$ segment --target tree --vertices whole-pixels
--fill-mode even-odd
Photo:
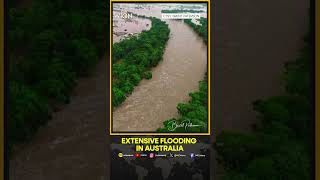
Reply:
[[[45,0],[45,1],[32,1],[32,6],[29,8],[12,8],[10,4],[8,37],[10,65],[9,74],[9,118],[8,122],[9,130],[9,140],[10,146],[15,143],[28,140],[36,131],[38,127],[46,122],[50,115],[49,109],[53,109],[56,102],[68,102],[72,90],[76,83],[76,75],[87,75],[98,59],[98,53],[105,47],[104,38],[107,34],[105,30],[108,3],[104,1],[81,1],[80,3],[75,1],[70,2]]]
[[[112,104],[115,106],[119,105],[121,103],[125,100],[125,95],[120,89],[113,87],[112,90]]]
[[[117,43],[113,44],[112,49],[112,76],[113,80],[112,82],[112,86],[121,90],[126,96],[132,92],[134,86],[138,85],[143,78],[150,79],[152,78],[152,74],[149,69],[156,66],[161,59],[163,54],[164,48],[169,36],[170,31],[166,23],[156,18],[149,18],[152,22],[152,26],[150,30],[146,31],[142,31],[138,36],[134,36],[128,39],[126,39]],[[113,101],[113,106],[118,106],[122,101]]]
[[[227,170],[226,174],[223,179],[228,180],[239,179],[262,180],[267,179],[276,180],[291,179],[289,180],[311,179],[311,157],[310,153],[312,148],[311,133],[311,122],[312,118],[311,109],[312,105],[311,102],[310,79],[307,74],[311,73],[311,51],[309,41],[307,41],[298,60],[285,64],[285,82],[286,92],[284,95],[271,97],[263,100],[258,100],[253,103],[254,110],[258,112],[261,120],[254,132],[250,133],[246,133],[224,132],[217,137],[217,141],[215,145],[219,155],[219,161],[223,163]]]
[[[48,105],[46,99],[38,95],[35,91],[20,83],[12,81],[9,87],[9,105],[10,107],[8,117],[8,128],[9,148],[11,149],[13,144],[27,140],[31,138],[31,137],[39,127],[41,125],[45,124],[50,116],[49,115]]]

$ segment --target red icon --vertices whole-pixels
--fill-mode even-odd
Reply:
[[[150,153],[149,156],[150,158],[154,158],[155,154],[154,156],[154,153]]]
[[[141,157],[140,153],[135,153],[134,157],[135,156],[137,158]]]

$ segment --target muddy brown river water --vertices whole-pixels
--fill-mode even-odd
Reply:
[[[129,20],[119,18],[113,20],[113,43],[116,43],[127,38],[130,38],[130,36],[135,35],[139,33],[144,30],[149,30],[151,27],[151,21],[148,19],[135,17],[132,19],[127,19]]]
[[[191,28],[181,21],[169,20],[168,22],[170,30],[170,38],[168,41],[162,61],[152,71],[153,77],[149,80],[144,80],[136,87],[131,95],[127,98],[123,104],[115,109],[113,113],[113,130],[118,132],[121,131],[153,131],[162,126],[162,123],[166,120],[177,116],[177,111],[176,107],[178,103],[188,101],[190,92],[198,90],[198,82],[203,79],[204,75],[207,70],[207,47],[202,40]]]
[[[198,90],[198,82],[202,80],[207,69],[207,47],[199,36],[187,25],[183,21],[171,20],[166,20],[170,29],[170,37],[167,43],[163,59],[152,71],[153,78],[149,80],[142,80],[138,86],[134,90],[132,94],[128,96],[124,103],[115,109],[113,113],[113,131],[118,132],[122,132],[149,131],[153,132],[158,128],[162,127],[164,121],[178,115],[176,107],[178,103],[189,101],[189,93]],[[149,7],[151,8],[139,9],[129,8],[129,11],[139,14],[161,18],[161,8],[157,7]],[[135,29],[128,25],[129,31]]]

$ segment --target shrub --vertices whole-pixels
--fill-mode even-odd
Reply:
[[[144,73],[144,78],[149,79],[153,78],[152,77],[152,73],[149,71]]]
[[[45,124],[49,117],[49,108],[47,102],[45,98],[38,95],[35,91],[28,87],[20,83],[16,82],[10,82],[9,89],[9,99],[8,132],[9,144],[10,148],[14,143],[24,141],[30,139],[39,127],[41,125]]]

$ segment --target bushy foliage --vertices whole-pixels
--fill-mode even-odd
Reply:
[[[207,34],[208,25],[207,18],[205,18],[201,17],[199,21],[200,23],[200,25],[195,24],[189,19],[185,19],[184,22],[193,28],[193,31],[194,29],[197,34],[198,32],[198,35],[202,37],[203,41],[207,44],[208,40],[208,32]]]
[[[112,103],[113,107],[120,105],[126,98],[126,96],[132,93],[134,87],[144,78],[148,79],[152,78],[152,74],[149,70],[157,65],[160,60],[162,60],[162,56],[164,52],[165,45],[169,37],[169,33],[170,31],[166,23],[156,18],[150,18],[152,22],[152,26],[150,30],[141,32],[138,36],[134,36],[114,44],[112,48],[112,79],[113,77],[112,86]]]
[[[157,129],[157,132],[207,132],[208,130],[208,91],[207,76],[206,74],[204,80],[199,82],[199,90],[198,92],[194,92],[189,94],[190,98],[191,98],[188,103],[180,103],[177,105],[177,109],[179,113],[179,116],[176,120],[175,118],[167,120],[163,123],[164,127],[160,128]],[[175,124],[179,125],[183,124],[184,125],[176,128],[175,129]],[[197,126],[192,126],[192,125],[196,125]]]
[[[10,145],[21,141],[28,140],[35,133],[37,129],[47,121],[50,114],[49,111],[55,104],[65,103],[69,102],[70,95],[76,84],[76,78],[80,76],[87,75],[90,70],[98,61],[98,57],[105,48],[107,32],[108,1],[56,1],[50,0],[40,1],[36,0],[32,2],[32,6],[27,8],[18,8],[14,5],[10,6],[9,13],[8,39],[10,64],[9,75],[10,90],[9,99],[9,117],[8,121],[9,127],[9,141]]]
[[[176,106],[179,113],[179,117],[166,120],[163,124],[164,127],[157,129],[157,132],[178,132],[182,133],[187,132],[208,132],[208,83],[207,72],[204,78],[205,79],[199,82],[199,91],[190,93],[189,95],[191,99],[190,99],[188,103],[180,103]],[[189,25],[198,33],[199,28],[203,31],[205,31],[204,34],[207,34],[207,28],[197,26],[188,19],[184,21]],[[207,19],[201,18],[201,22],[206,26]],[[199,34],[206,43],[207,41],[207,36],[203,36]]]
[[[20,83],[12,81],[14,82],[10,82],[9,91],[9,100],[8,129],[9,147],[11,148],[14,143],[21,142],[27,140],[31,138],[34,132],[38,129],[40,125],[42,125],[46,123],[49,117],[48,104],[46,99],[39,95],[32,89]]]
[[[217,141],[215,145],[219,155],[219,160],[224,166],[226,170],[226,174],[223,179],[228,180],[240,179],[247,180],[277,180],[288,179],[292,180],[307,179],[311,179],[311,173],[312,163],[311,159],[312,139],[312,112],[311,89],[311,81],[310,77],[311,69],[311,50],[309,38],[306,38],[305,45],[299,58],[295,61],[286,64],[284,77],[285,81],[286,95],[272,97],[264,100],[258,100],[253,103],[254,110],[258,111],[261,123],[253,133],[245,133],[223,132],[217,137]]]
[[[148,71],[144,73],[144,78],[149,79],[153,78],[152,77],[152,73],[149,71]]]

